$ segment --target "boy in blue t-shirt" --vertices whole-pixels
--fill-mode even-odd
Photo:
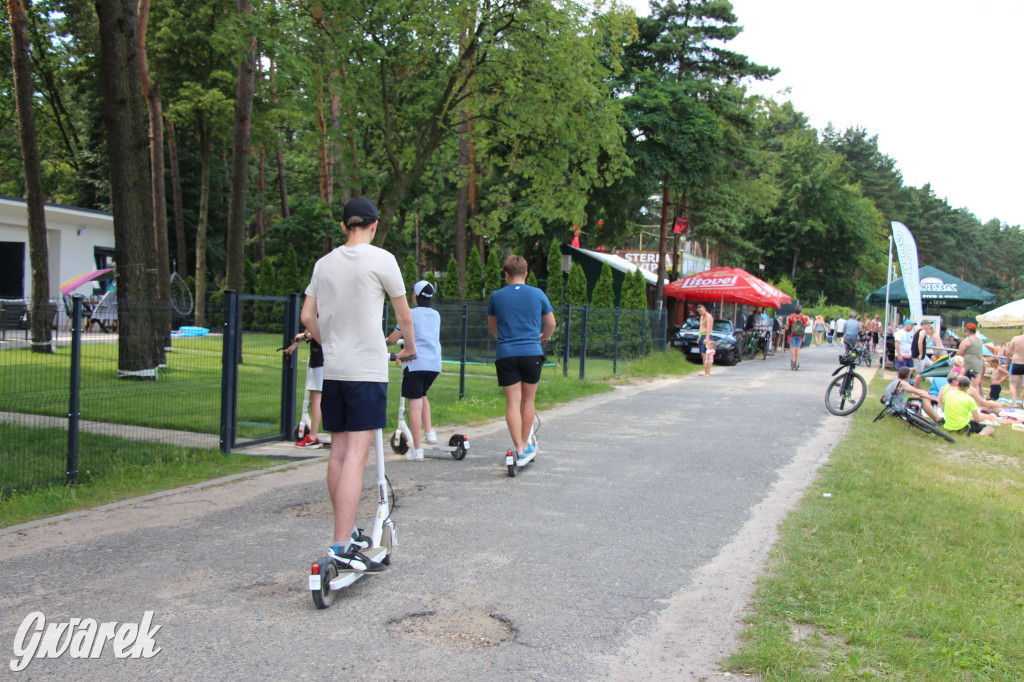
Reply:
[[[423,279],[413,286],[416,305],[411,311],[413,319],[415,346],[417,350],[416,360],[405,365],[400,395],[408,401],[409,426],[413,437],[412,449],[407,452],[406,458],[410,460],[423,460],[423,440],[430,444],[437,443],[436,432],[432,429],[430,406],[426,393],[442,369],[442,359],[440,343],[440,317],[438,312],[432,309],[433,285]],[[385,341],[391,345],[403,336],[400,326],[396,325],[394,330]]]
[[[535,398],[544,360],[542,344],[549,340],[556,326],[552,305],[540,289],[526,285],[527,264],[523,256],[513,255],[506,259],[502,268],[508,285],[492,293],[488,303],[488,324],[491,334],[498,339],[495,364],[498,381],[504,392],[506,401],[506,421],[518,457],[527,455],[527,444],[535,413]]]

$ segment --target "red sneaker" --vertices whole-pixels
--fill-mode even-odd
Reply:
[[[303,439],[295,443],[295,447],[302,448],[321,448],[321,443],[318,438],[311,438],[310,435],[305,435]]]

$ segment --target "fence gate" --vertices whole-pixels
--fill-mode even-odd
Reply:
[[[266,442],[290,439],[296,418],[297,380],[297,353],[287,355],[280,351],[290,345],[298,331],[299,319],[299,294],[280,296],[240,295],[233,291],[226,291],[224,302],[223,339],[223,365],[221,395],[220,448],[226,454],[233,449]],[[267,380],[279,376],[279,381]]]

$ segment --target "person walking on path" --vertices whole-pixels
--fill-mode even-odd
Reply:
[[[300,317],[309,335],[324,347],[324,380],[321,406],[324,426],[332,435],[327,474],[328,489],[335,515],[333,543],[327,555],[344,570],[379,574],[385,566],[369,559],[358,550],[369,548],[371,540],[354,527],[364,473],[375,431],[386,425],[388,368],[388,353],[380,323],[385,296],[389,296],[397,319],[406,333],[406,345],[398,354],[399,359],[416,355],[414,324],[408,304],[401,270],[392,254],[371,244],[379,221],[377,209],[368,199],[360,197],[349,201],[344,208],[342,226],[347,236],[346,243],[318,260],[315,265]]]
[[[815,346],[823,345],[826,331],[826,324],[823,316],[819,314],[814,318],[813,337],[813,342]]]
[[[963,357],[965,369],[974,371],[975,377],[971,380],[980,394],[982,378],[984,372],[983,342],[977,337],[977,326],[973,323],[966,323],[965,328],[966,335],[959,345],[957,353]]]
[[[313,339],[307,330],[296,335],[292,344],[282,351],[290,356],[297,348],[300,342],[306,341],[309,345],[309,355],[305,380],[305,389],[308,394],[310,421],[310,431],[295,443],[295,447],[316,449],[322,446],[318,436],[322,418],[321,405],[321,400],[323,380],[323,355],[322,346]]]
[[[495,365],[498,382],[504,393],[506,404],[506,422],[518,458],[528,454],[527,445],[535,414],[535,399],[544,360],[542,344],[550,339],[556,325],[552,304],[540,289],[525,284],[528,271],[526,259],[517,255],[510,255],[502,267],[508,285],[493,292],[488,302],[488,325],[490,333],[498,339]],[[529,444],[529,452],[536,447]]]
[[[797,305],[793,314],[788,316],[786,324],[786,330],[790,347],[791,355],[791,370],[799,370],[800,352],[805,335],[806,329],[811,323],[810,318],[802,313],[802,306]]]
[[[420,280],[413,287],[416,305],[411,311],[415,330],[416,359],[404,367],[401,394],[408,402],[409,427],[412,433],[413,447],[405,454],[408,460],[423,460],[423,442],[433,444],[437,442],[436,433],[432,427],[430,404],[426,394],[442,368],[442,356],[440,342],[440,331],[441,321],[439,313],[432,308],[434,288],[428,281]],[[388,345],[395,343],[404,336],[400,325],[396,325],[395,330],[385,339]]]
[[[1022,399],[1021,403],[1024,407],[1024,327],[1022,333],[1012,338],[1006,348],[1006,356],[1009,362],[1009,382],[1011,401],[1011,407],[1017,406],[1019,395]]]
[[[715,351],[715,343],[714,339],[709,337],[705,340],[706,350],[704,361],[703,370],[700,376],[710,376],[712,366],[714,361]]]

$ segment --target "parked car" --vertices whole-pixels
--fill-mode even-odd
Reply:
[[[711,335],[716,344],[715,361],[722,364],[734,365],[742,360],[742,353],[737,332],[731,322],[725,319],[715,319]],[[699,359],[700,355],[698,340],[699,318],[691,318],[676,329],[671,340],[671,345],[679,348],[689,357],[695,357]]]

